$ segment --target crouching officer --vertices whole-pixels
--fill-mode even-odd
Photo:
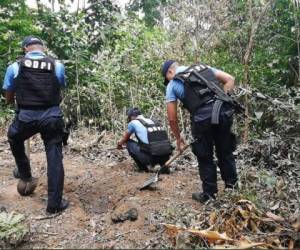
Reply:
[[[28,139],[35,134],[40,133],[44,144],[47,157],[48,169],[48,203],[46,211],[50,213],[54,213],[67,209],[69,202],[61,198],[63,194],[64,176],[62,145],[63,131],[64,125],[62,112],[59,106],[61,99],[61,95],[60,88],[65,86],[64,65],[45,55],[43,43],[39,38],[30,36],[25,38],[22,44],[25,54],[25,56],[8,67],[5,76],[3,88],[4,89],[7,103],[14,103],[15,96],[17,107],[15,119],[8,129],[8,141],[17,166],[20,179],[17,188],[20,195],[25,196],[29,195],[33,193],[38,183],[37,178],[32,177],[30,163],[25,153],[24,141]]]
[[[226,94],[234,88],[234,78],[230,75],[222,71],[203,64],[195,65],[190,67],[180,66],[174,60],[168,60],[162,66],[162,74],[165,79],[167,110],[169,123],[172,131],[176,139],[178,149],[181,150],[185,143],[180,133],[177,116],[177,100],[179,99],[191,115],[192,134],[195,140],[192,146],[193,153],[197,156],[200,177],[202,182],[202,193],[197,192],[192,194],[192,198],[200,202],[206,202],[209,198],[214,198],[217,191],[217,174],[216,167],[214,163],[214,146],[215,148],[222,179],[224,180],[226,188],[233,188],[237,180],[236,164],[233,154],[235,147],[235,136],[231,131],[234,110],[231,102],[231,98]]]
[[[118,143],[117,148],[122,150],[122,146],[125,144],[130,155],[134,160],[140,170],[148,172],[150,167],[154,167],[156,164],[160,164],[162,168],[161,167],[160,173],[169,174],[170,172],[169,168],[163,165],[169,158],[172,152],[172,148],[166,132],[160,125],[154,122],[150,119],[145,118],[141,113],[138,108],[131,108],[127,111],[128,121],[128,129],[123,136],[123,137]],[[130,138],[133,133],[139,141],[137,142],[131,139]]]

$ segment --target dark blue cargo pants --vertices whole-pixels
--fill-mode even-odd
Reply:
[[[211,124],[211,121],[210,117],[202,121],[196,122],[192,122],[192,133],[194,138],[197,139],[192,146],[193,153],[197,156],[199,171],[203,192],[210,195],[217,193],[217,171],[216,166],[214,163],[214,147],[215,149],[218,162],[217,163],[218,167],[219,167],[222,179],[225,183],[225,187],[232,187],[237,181],[237,175],[235,157],[234,159],[233,152],[236,147],[236,140],[235,136],[231,131],[233,120],[232,113],[229,117],[224,113],[220,115],[220,122],[216,125]]]
[[[58,208],[60,204],[62,197],[64,181],[63,155],[62,152],[62,137],[64,124],[61,111],[58,107],[54,107],[47,110],[21,110],[17,113],[15,118],[8,130],[8,139],[21,179],[25,180],[31,178],[31,169],[29,160],[25,153],[24,141],[28,139],[39,132],[44,143],[47,159],[48,166],[47,170],[48,180],[48,207]]]

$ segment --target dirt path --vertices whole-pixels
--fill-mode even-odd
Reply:
[[[0,153],[1,157],[0,166],[1,171],[0,184],[0,206],[8,211],[15,211],[26,215],[26,220],[29,224],[31,233],[29,241],[23,247],[62,248],[147,248],[171,246],[164,233],[160,222],[169,222],[163,218],[175,216],[177,207],[184,208],[187,214],[190,210],[199,208],[200,204],[191,200],[191,192],[199,189],[199,179],[197,170],[195,166],[185,171],[176,171],[169,176],[162,176],[162,180],[158,185],[156,190],[150,191],[137,191],[141,184],[153,174],[141,173],[134,170],[132,161],[128,160],[118,163],[104,164],[96,160],[90,161],[78,154],[73,153],[65,154],[64,160],[65,172],[65,181],[64,196],[71,201],[70,207],[61,215],[52,219],[38,220],[36,219],[46,216],[45,209],[47,196],[46,159],[43,150],[38,150],[31,154],[31,162],[34,175],[39,177],[39,184],[35,194],[29,197],[20,197],[16,189],[17,180],[12,177],[12,171],[14,163],[4,136],[0,141]],[[112,213],[124,211],[132,207],[138,209],[138,219],[134,221],[126,221],[122,223],[114,224],[111,219]]]

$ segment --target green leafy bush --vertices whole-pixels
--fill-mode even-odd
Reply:
[[[28,232],[28,229],[23,222],[25,218],[23,214],[17,214],[13,212],[10,213],[2,212],[0,214],[0,246],[2,245],[3,247],[11,245],[16,246],[21,243],[24,238]]]

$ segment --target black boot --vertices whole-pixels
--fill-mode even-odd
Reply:
[[[196,193],[192,193],[192,199],[197,201],[201,203],[204,203],[210,199],[214,199],[216,198],[214,194],[201,193],[197,192]]]
[[[160,174],[170,174],[170,168],[166,166],[162,166],[159,171]]]
[[[27,196],[33,193],[37,186],[38,182],[38,178],[30,177],[32,178],[26,179],[20,179],[18,183],[17,188],[18,193],[22,196]]]
[[[49,204],[46,210],[47,212],[52,214],[57,213],[58,213],[64,210],[69,206],[69,202],[67,200],[63,199],[62,200],[60,206],[55,208],[54,207],[50,207]]]

